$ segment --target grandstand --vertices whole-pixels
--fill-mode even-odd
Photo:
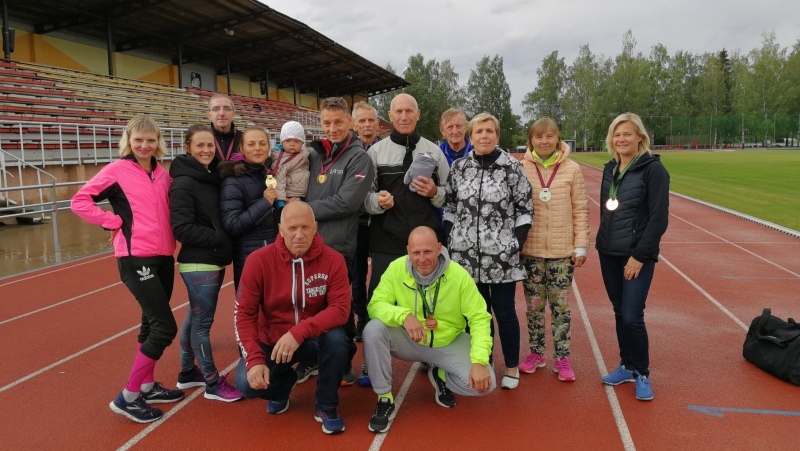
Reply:
[[[408,82],[354,53],[307,26],[254,0],[217,0],[199,3],[193,0],[167,0],[156,2],[105,0],[5,0],[9,18],[3,17],[3,30],[14,29],[13,39],[3,38],[4,59],[0,61],[0,198],[8,198],[29,211],[43,211],[71,195],[79,182],[87,180],[104,164],[117,159],[117,144],[125,123],[137,113],[153,116],[163,128],[170,152],[164,159],[168,161],[180,151],[184,129],[193,124],[206,122],[207,99],[216,92],[228,93],[234,100],[237,108],[236,125],[265,127],[275,138],[282,124],[293,119],[305,125],[308,140],[322,135],[317,108],[320,98],[340,94],[351,104],[372,95],[408,86]],[[40,186],[53,185],[54,196]],[[0,219],[10,212],[0,205]],[[385,121],[382,134],[388,133]]]

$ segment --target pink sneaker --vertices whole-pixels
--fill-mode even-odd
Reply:
[[[555,361],[554,372],[558,373],[558,379],[562,381],[567,381],[567,382],[575,380],[575,375],[573,371],[570,366],[570,360],[568,357]]]
[[[530,353],[519,366],[519,371],[526,373],[534,373],[537,368],[541,368],[546,366],[544,357],[538,354],[534,353]]]
[[[205,399],[217,400],[225,402],[233,402],[242,398],[243,396],[237,389],[229,384],[224,376],[220,375],[216,387],[207,386],[204,395]]]

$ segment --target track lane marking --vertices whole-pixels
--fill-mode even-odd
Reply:
[[[5,283],[0,284],[0,288],[17,283],[29,280],[59,272],[100,261],[115,256],[111,254],[95,259],[79,263],[71,264],[71,262],[64,263],[64,267],[45,272],[40,273],[27,277],[10,281]],[[31,272],[39,271],[42,269],[34,269],[20,274],[23,274]],[[17,276],[19,274],[9,276],[9,278]],[[87,258],[93,258],[96,256],[86,257]],[[1,277],[0,280],[4,280]]]
[[[587,332],[587,336],[601,377],[608,374],[606,365],[605,363],[587,314],[577,284],[576,278],[574,277],[572,287],[581,317]],[[607,396],[625,451],[635,451],[635,446],[614,389],[612,386],[604,385],[605,392]]]
[[[43,373],[73,359],[116,339],[126,334],[139,328],[142,324],[138,324],[92,345],[49,365],[40,369],[2,387],[0,387],[0,393],[1,393]],[[188,305],[190,303],[186,302],[171,309],[172,313]]]
[[[190,395],[186,397],[171,409],[169,411],[165,412],[162,418],[151,423],[144,429],[137,434],[124,444],[116,449],[119,451],[127,451],[156,429],[170,418],[175,415],[192,401],[205,392],[205,388],[201,389],[197,389]],[[220,374],[225,374],[229,373],[235,368],[239,361],[238,357],[237,359],[223,370]]]
[[[108,285],[90,292],[87,292],[69,299],[52,304],[27,313],[22,314],[16,317],[10,318],[6,320],[0,321],[0,325],[19,319],[23,318],[27,316],[47,310],[54,307],[62,305],[92,294],[95,294],[106,289],[122,284],[122,282],[116,282],[116,283]],[[173,265],[177,267],[178,262]],[[73,267],[68,268],[63,269],[69,269]],[[0,284],[0,289],[2,286]]]
[[[79,295],[69,299],[44,307],[1,321],[0,320],[0,325],[1,325],[44,311],[79,299],[90,295],[98,293],[102,291],[122,284],[122,282],[116,282],[116,283],[88,292]]]
[[[415,362],[410,367],[405,379],[397,396],[395,399],[395,418],[396,418],[405,396],[409,390],[410,386],[418,372],[420,364],[419,362]],[[369,448],[369,451],[379,451],[388,434],[388,430],[377,434]]]

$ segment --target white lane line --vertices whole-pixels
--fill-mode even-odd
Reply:
[[[794,272],[782,266],[747,249],[737,244],[717,235],[712,232],[705,229],[687,220],[670,213],[670,215],[704,232],[725,243],[733,246],[753,256],[788,273],[795,277],[800,278],[800,274]]]
[[[400,390],[395,398],[395,405],[396,411],[395,418],[410,387],[410,386],[418,372],[420,363],[416,362],[412,364]],[[386,432],[376,434],[376,435],[368,451],[379,451],[388,433],[388,429]]]
[[[114,286],[122,284],[122,282],[116,282],[118,283],[111,284],[93,291],[87,292],[69,299],[23,314],[15,317],[0,321],[0,325],[1,325],[26,317],[49,309],[65,304],[84,297],[90,295],[95,294],[101,291],[114,287]]]
[[[624,448],[627,451],[635,451],[635,446],[622,411],[621,407],[614,391],[614,387],[605,385],[604,387]],[[600,374],[604,376],[608,374],[606,365],[603,358],[587,314],[575,279],[574,278],[572,286],[576,300],[587,334]]]
[[[130,449],[170,418],[175,415],[192,401],[205,392],[205,388],[201,387],[197,389],[190,395],[185,398],[174,407],[165,413],[161,419],[151,423],[144,429],[124,444],[118,448],[118,451],[125,451]],[[235,361],[223,370],[220,374],[227,374],[235,368],[239,361],[237,358]]]
[[[725,307],[699,285],[681,271],[667,259],[665,258],[663,254],[659,254],[659,259],[665,263],[708,299],[713,304],[736,323],[746,331],[748,330],[748,326]]]
[[[17,283],[33,279],[44,276],[63,271],[77,267],[97,262],[105,259],[114,257],[113,253],[111,254],[100,258],[84,261],[86,262],[77,263],[73,264],[67,263],[64,264],[65,266],[54,270],[40,273],[27,277],[15,280],[0,284],[0,288]],[[33,271],[38,271],[38,269],[34,269]]]
[[[62,359],[23,377],[0,388],[0,393],[1,393],[9,389],[43,373],[51,369],[75,358],[103,345],[111,341],[139,328],[141,324],[138,324],[90,346],[84,349]],[[174,312],[179,309],[188,305],[188,301],[171,309]]]
[[[49,309],[81,298],[89,295],[94,294],[109,288],[122,284],[122,282],[118,282],[98,289],[93,291],[82,294],[67,300],[61,301],[51,305],[26,313],[6,320],[0,321],[0,325],[31,315],[37,313],[44,311]],[[176,261],[175,266],[179,265]]]

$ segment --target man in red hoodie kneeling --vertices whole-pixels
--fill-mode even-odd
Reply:
[[[319,377],[317,382],[315,420],[322,423],[323,433],[332,434],[344,431],[344,422],[337,412],[339,400],[338,391],[348,359],[348,339],[342,327],[348,319],[351,295],[347,269],[343,256],[323,243],[311,207],[300,201],[291,201],[282,211],[279,238],[272,244],[254,252],[246,259],[235,305],[235,330],[242,357],[237,368],[236,386],[245,397],[267,399],[267,413],[278,415],[289,409],[289,396],[298,378],[292,365],[300,361],[319,361]]]

